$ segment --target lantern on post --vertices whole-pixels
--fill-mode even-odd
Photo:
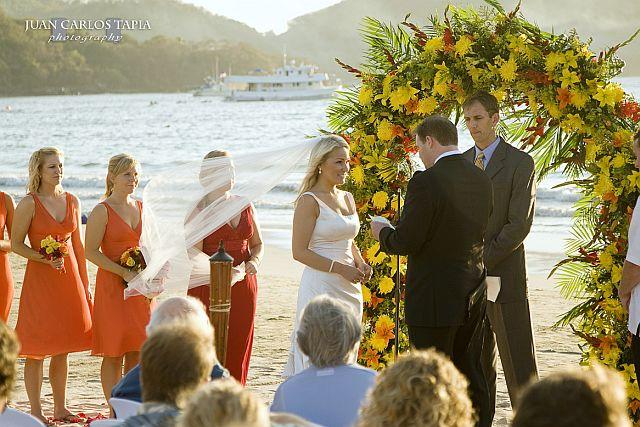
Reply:
[[[227,347],[228,329],[231,300],[231,282],[233,263],[234,259],[225,251],[223,242],[221,239],[218,251],[209,258],[210,264],[210,292],[209,317],[215,331],[215,347],[218,358],[221,363],[225,364]]]

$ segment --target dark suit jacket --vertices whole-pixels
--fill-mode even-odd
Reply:
[[[527,281],[525,255],[523,242],[530,231],[534,215],[535,194],[536,188],[534,162],[531,156],[507,143],[501,138],[485,170],[493,185],[493,209],[486,235],[484,259],[489,276],[499,276],[501,280],[501,288],[497,302],[502,303],[519,301],[527,298]],[[475,149],[473,147],[462,155],[473,163],[475,156]]]
[[[459,155],[452,155],[440,159],[434,166],[423,172],[416,173],[409,182],[403,212],[395,230],[387,227],[380,232],[381,247],[386,253],[408,255],[408,264],[405,297],[405,311],[406,323],[412,326],[437,327],[461,325],[467,313],[467,296],[479,286],[484,276],[483,256],[484,236],[491,209],[491,182],[482,171]]]

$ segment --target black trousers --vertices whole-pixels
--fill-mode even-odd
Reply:
[[[640,375],[640,338],[638,335],[640,332],[640,324],[636,333],[637,334],[632,334],[632,338],[631,347],[632,351],[633,363],[635,367],[636,372]]]
[[[495,410],[491,405],[489,389],[481,363],[481,359],[483,344],[484,329],[487,325],[485,320],[486,302],[486,286],[484,282],[477,299],[470,302],[466,319],[462,325],[442,327],[434,327],[408,326],[410,344],[417,349],[424,349],[432,347],[448,356],[461,373],[465,375],[469,382],[470,396],[479,419],[477,425],[481,427],[491,427]]]

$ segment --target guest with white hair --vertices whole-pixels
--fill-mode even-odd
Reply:
[[[150,321],[146,329],[147,336],[151,335],[158,327],[178,321],[185,321],[206,331],[210,331],[212,328],[204,307],[198,299],[186,296],[188,297],[172,297],[159,304],[151,314]],[[119,398],[141,402],[142,400],[142,388],[140,380],[140,365],[137,365],[129,371],[113,389],[111,397]],[[216,379],[229,377],[229,373],[222,366],[216,358],[211,375],[211,379]]]
[[[375,371],[355,364],[361,333],[360,323],[350,306],[339,300],[323,294],[313,298],[305,308],[301,318],[297,335],[297,342],[302,353],[310,359],[311,366],[288,379],[278,387],[271,408],[271,412],[289,412],[317,424],[332,426],[351,426],[357,420],[358,410],[367,392],[374,384],[376,375]]]

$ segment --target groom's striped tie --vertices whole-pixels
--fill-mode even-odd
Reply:
[[[480,151],[475,158],[474,164],[482,170],[484,170],[485,169],[484,164],[484,160],[485,156],[483,152],[481,151]]]

